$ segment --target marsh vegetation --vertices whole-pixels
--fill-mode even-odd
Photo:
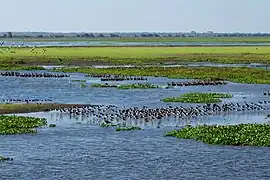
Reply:
[[[161,100],[164,102],[174,102],[191,103],[217,103],[222,101],[221,98],[231,98],[233,97],[232,94],[216,93],[206,93],[195,92],[191,93],[187,93],[183,94],[179,97],[175,97],[165,98]]]
[[[189,126],[179,130],[175,130],[167,133],[166,136],[174,136],[178,138],[185,139],[195,139],[195,140],[210,144],[224,145],[245,146],[266,146],[270,147],[270,124],[240,124],[238,125],[206,125],[193,127]]]
[[[261,47],[252,46],[254,47],[247,46],[249,47],[60,47],[34,48],[12,48],[6,51],[6,50],[0,47],[0,63],[10,67],[15,64],[18,67],[27,65],[32,66],[44,64],[49,65],[85,65],[83,66],[104,64],[113,65],[143,65],[150,64],[157,65],[169,63],[178,64],[193,62],[202,62],[225,63],[260,63],[269,64],[270,56],[270,47],[265,46]]]
[[[0,135],[7,135],[20,134],[37,133],[37,130],[34,128],[36,128],[47,125],[47,123],[46,119],[42,118],[27,117],[17,116],[7,116],[1,115],[0,118]]]
[[[69,72],[69,73],[74,72],[79,72],[89,74],[107,74],[122,75],[145,76],[165,77],[179,79],[190,79],[211,80],[221,80],[235,82],[239,83],[256,84],[270,84],[270,71],[260,68],[256,69],[254,68],[250,68],[242,67],[244,68],[234,67],[169,67],[145,67],[123,68],[108,68],[104,69],[90,68],[64,68],[58,71]]]

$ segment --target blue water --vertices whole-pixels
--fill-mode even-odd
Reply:
[[[24,135],[0,136],[0,155],[13,157],[15,161],[7,162],[0,162],[0,180],[20,180],[39,179],[44,180],[59,179],[129,179],[190,179],[194,180],[198,179],[251,180],[270,180],[270,148],[256,147],[213,146],[190,140],[184,140],[171,137],[163,137],[164,133],[175,128],[179,122],[175,120],[165,121],[160,129],[150,126],[141,131],[116,132],[113,127],[105,128],[92,124],[85,120],[70,119],[65,116],[61,118],[55,113],[31,113],[26,116],[47,117],[49,122],[58,124],[56,128],[41,127],[36,135]],[[248,85],[233,83],[224,86],[192,87],[181,87],[173,89],[123,90],[89,87],[92,82],[99,82],[99,79],[88,78],[87,88],[80,88],[80,83],[70,82],[70,79],[85,79],[81,74],[72,74],[71,78],[57,79],[0,77],[0,99],[13,98],[51,98],[54,102],[73,103],[112,104],[125,107],[146,105],[150,107],[168,106],[159,99],[164,97],[177,96],[183,93],[199,91],[206,92],[227,92],[232,93],[234,97],[225,101],[230,102],[248,102],[262,100],[270,100],[270,97],[262,96],[262,91],[269,90],[270,85]],[[225,124],[233,124],[253,122],[263,123],[269,121],[264,117],[268,112],[223,114],[195,119],[192,123]],[[174,80],[170,79],[149,77],[148,82],[163,85]],[[187,106],[192,104],[177,104]],[[228,120],[223,122],[224,118]]]

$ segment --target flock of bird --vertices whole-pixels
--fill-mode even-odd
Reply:
[[[11,71],[7,72],[9,71],[5,72],[1,72],[0,75],[1,76],[8,76],[23,77],[30,77],[34,78],[36,77],[51,78],[61,78],[70,77],[70,75],[68,74],[61,74],[45,73],[46,72],[40,73],[23,73]]]
[[[74,118],[91,121],[97,124],[113,124],[118,125],[119,123],[136,122],[140,122],[146,124],[148,123],[153,124],[160,123],[164,120],[174,119],[177,120],[187,120],[191,118],[196,118],[204,116],[215,115],[221,113],[243,112],[258,111],[265,111],[269,110],[270,101],[258,101],[256,102],[232,103],[215,104],[206,104],[194,106],[186,107],[179,106],[175,107],[171,106],[167,107],[155,108],[149,108],[145,106],[141,107],[120,108],[114,105],[86,105],[83,107],[74,107],[62,108],[50,109],[50,111],[55,112],[62,116],[65,115],[69,116],[70,118]]]
[[[266,96],[270,96],[270,91],[266,92],[264,92],[262,93]]]
[[[201,86],[216,85],[214,86],[221,85],[226,85],[227,83],[228,82],[220,81],[193,81],[189,82],[175,82],[167,83],[168,87],[174,86],[172,87],[179,86]]]
[[[46,102],[52,102],[52,100],[50,99],[1,99],[0,102],[7,103],[5,104],[20,103],[34,103],[41,102],[39,103]]]
[[[126,76],[118,75],[102,74],[89,74],[85,76],[88,77],[101,78],[101,81],[119,81],[132,80],[136,81],[147,80],[147,77],[137,76]]]

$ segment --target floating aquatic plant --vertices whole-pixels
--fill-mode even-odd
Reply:
[[[114,88],[118,86],[116,85],[115,85],[104,83],[106,84],[92,84],[91,87],[103,88],[114,87]]]
[[[179,130],[176,130],[166,133],[165,136],[173,136],[178,138],[187,139],[195,139],[195,140],[210,144],[224,145],[247,146],[266,146],[270,147],[270,124],[241,124],[237,125],[205,125],[193,127],[190,125],[186,127]]]
[[[221,102],[221,99],[219,98],[231,98],[232,96],[231,94],[217,93],[205,93],[195,92],[193,93],[188,93],[184,94],[179,97],[175,97],[165,98],[161,100],[164,102],[174,102],[191,103],[216,103]]]
[[[1,115],[0,118],[0,135],[4,135],[21,134],[33,133],[37,133],[37,130],[33,128],[35,128],[47,125],[47,122],[45,118],[24,117],[20,116],[7,116]]]

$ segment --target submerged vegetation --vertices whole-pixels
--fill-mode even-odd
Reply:
[[[102,88],[108,88],[112,87],[116,88],[118,86],[116,85],[106,83],[104,84],[100,84],[94,83],[96,84],[91,84],[91,87]]]
[[[119,85],[104,83],[106,84],[92,84],[91,87],[102,88],[110,88],[125,89],[146,89],[159,88],[159,86],[158,85],[148,84],[150,83],[141,84],[143,83],[131,84],[123,84]]]
[[[166,136],[173,136],[178,138],[187,139],[195,139],[195,140],[210,144],[224,145],[245,146],[266,146],[270,147],[270,124],[240,124],[238,125],[206,125],[193,127],[189,126],[179,130],[175,130],[167,133]]]
[[[119,131],[127,131],[138,130],[142,130],[142,128],[134,126],[130,127],[121,127],[121,125],[119,124],[106,123],[102,123],[101,126],[102,127],[118,127],[114,130]]]
[[[255,84],[270,84],[270,71],[263,69],[259,68],[255,69],[256,68],[251,68],[241,67],[243,68],[235,67],[169,67],[144,67],[124,68],[117,68],[64,68],[58,71],[71,72],[79,72],[89,74],[106,74],[121,75],[144,76],[169,77],[167,78],[179,78],[209,80],[215,80],[215,79],[228,81],[240,83]]]
[[[134,127],[120,127],[116,128],[116,131],[127,131],[138,130],[142,130],[142,128],[133,126]]]
[[[155,85],[147,83],[143,84],[139,83],[135,84],[124,84],[117,87],[119,89],[148,89],[159,88],[159,86],[157,85]]]
[[[24,117],[20,116],[7,116],[1,115],[0,118],[0,135],[4,135],[21,134],[33,133],[37,133],[37,130],[33,128],[35,128],[47,125],[47,122],[45,118]]]
[[[179,97],[175,97],[167,98],[162,99],[163,102],[174,102],[191,103],[217,103],[223,101],[219,98],[231,98],[232,96],[231,94],[217,93],[205,93],[196,92],[192,93],[187,93],[183,94]]]

